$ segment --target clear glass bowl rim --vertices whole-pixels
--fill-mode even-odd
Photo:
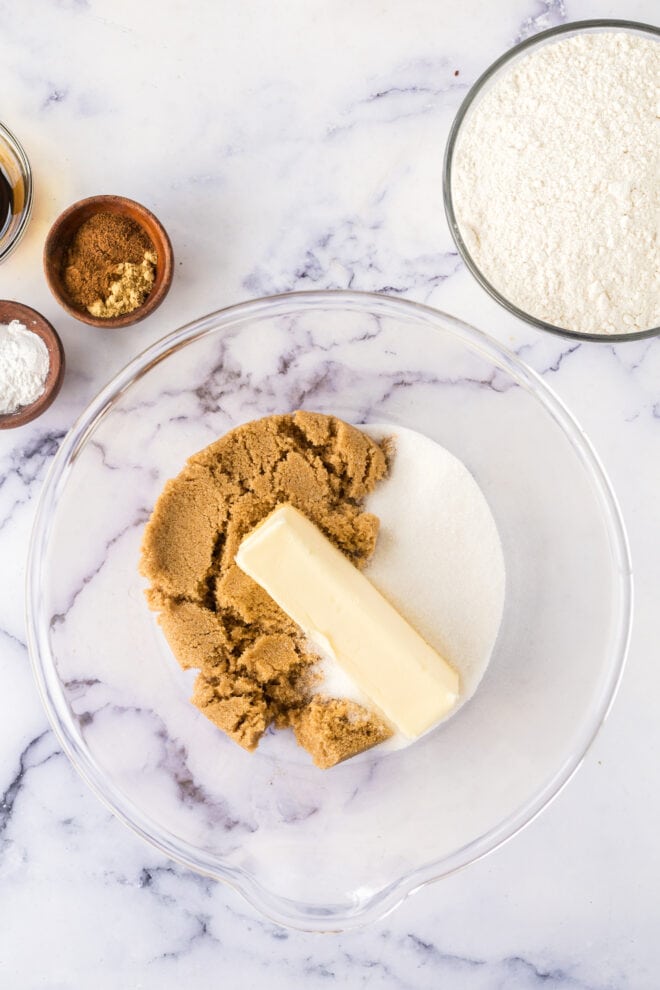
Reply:
[[[38,690],[55,734],[71,762],[99,799],[128,827],[169,858],[202,875],[229,883],[255,908],[277,924],[305,931],[341,932],[383,918],[413,892],[476,861],[512,838],[550,803],[577,770],[611,708],[623,671],[631,629],[633,585],[629,545],[618,503],[597,454],[566,407],[540,377],[492,337],[454,317],[420,303],[372,293],[339,290],[292,292],[236,304],[186,324],[150,346],[123,368],[83,411],[64,439],[49,470],[39,498],[29,547],[26,580],[26,622],[29,653]],[[225,864],[171,835],[128,800],[105,775],[87,749],[70,712],[49,645],[47,624],[39,612],[42,562],[54,520],[54,509],[78,453],[97,425],[130,386],[161,361],[190,342],[214,332],[223,332],[258,316],[287,314],[291,309],[312,310],[319,307],[393,317],[403,316],[465,341],[482,356],[503,368],[522,387],[534,395],[563,431],[596,488],[607,525],[618,589],[619,613],[605,677],[591,717],[582,727],[574,750],[554,774],[525,802],[497,825],[453,853],[396,879],[353,910],[342,905],[312,906],[299,903],[265,889],[254,875]]]
[[[32,170],[26,153],[22,145],[15,135],[4,124],[0,123],[0,140],[3,140],[11,151],[20,170],[23,180],[25,192],[25,202],[23,212],[20,220],[12,235],[4,245],[0,245],[0,262],[4,261],[16,247],[25,232],[32,213],[34,195]]]
[[[453,158],[461,127],[471,106],[480,96],[484,88],[497,73],[524,52],[565,34],[576,34],[598,30],[617,29],[649,34],[660,39],[660,28],[649,24],[621,19],[588,19],[559,25],[533,35],[508,50],[491,64],[470,88],[459,108],[452,124],[446,145],[443,168],[443,196],[445,212],[453,239],[466,266],[478,282],[493,299],[512,314],[539,329],[572,339],[611,343],[623,342],[643,339],[660,334],[660,326],[637,332],[610,334],[583,333],[556,326],[535,317],[519,308],[499,292],[485,276],[471,255],[461,234],[454,208],[451,189],[453,170]]]

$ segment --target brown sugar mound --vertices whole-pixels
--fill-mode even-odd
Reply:
[[[254,750],[268,725],[293,728],[299,743],[307,749],[319,767],[327,768],[386,739],[392,730],[379,716],[354,703],[313,694],[317,656],[309,648],[300,630],[257,583],[240,570],[233,559],[243,538],[280,504],[290,503],[301,511],[358,567],[363,567],[373,552],[378,534],[378,517],[362,510],[364,499],[387,473],[386,449],[355,428],[332,416],[300,411],[293,414],[270,416],[238,427],[192,457],[178,476],[167,482],[144,532],[140,569],[151,585],[146,598],[158,616],[171,648],[183,668],[199,668],[192,701],[214,723],[245,749]]]
[[[307,705],[292,714],[291,720],[298,743],[310,752],[316,765],[321,768],[328,768],[387,739],[391,734],[391,729],[381,720],[375,720],[372,714],[356,703],[348,700],[322,697],[317,695]]]

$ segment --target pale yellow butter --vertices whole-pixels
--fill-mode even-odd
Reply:
[[[322,533],[307,517],[289,504],[277,509],[242,541],[235,559],[238,566],[264,589],[314,643],[322,643],[362,691],[396,728],[409,738],[416,738],[447,714],[456,703],[459,692],[459,675],[410,625],[370,582]]]

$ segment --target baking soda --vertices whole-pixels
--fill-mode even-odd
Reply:
[[[0,414],[12,414],[22,407],[32,404],[43,394],[50,365],[48,350],[41,337],[29,330],[16,319],[7,324],[0,324]]]

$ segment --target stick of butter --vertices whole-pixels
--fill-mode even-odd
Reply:
[[[459,689],[458,674],[409,624],[358,569],[323,534],[304,514],[288,504],[280,507],[243,539],[235,558],[239,567],[263,588],[312,641],[326,645],[338,663],[389,721],[408,738],[416,738],[449,712],[457,701]]]

